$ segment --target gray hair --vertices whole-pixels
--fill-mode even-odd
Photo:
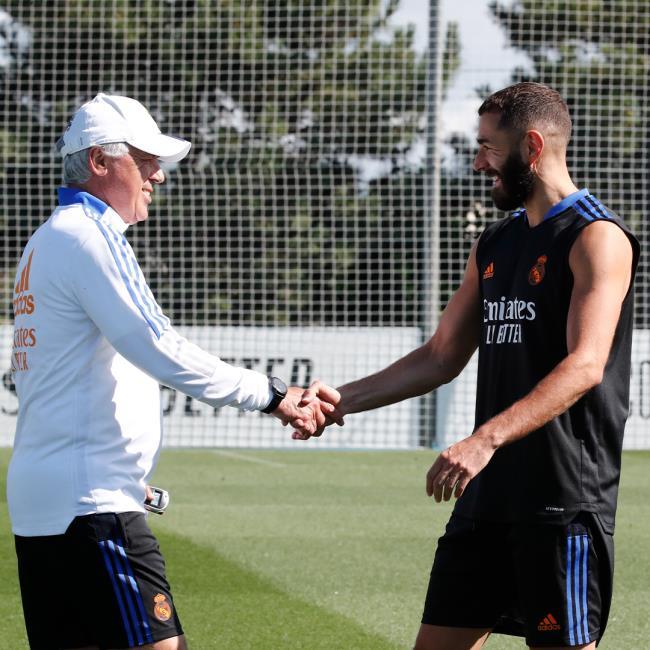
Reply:
[[[63,160],[63,184],[70,185],[76,186],[85,184],[91,177],[91,173],[88,164],[88,157],[89,149],[84,149],[65,156]],[[128,145],[124,142],[99,145],[106,155],[113,158],[121,158],[129,153]]]

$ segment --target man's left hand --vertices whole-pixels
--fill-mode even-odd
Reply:
[[[488,464],[496,449],[490,440],[476,432],[475,434],[453,445],[440,454],[427,473],[426,478],[426,491],[428,496],[433,496],[436,502],[447,501],[451,498],[452,494],[457,498],[461,496],[470,481]]]

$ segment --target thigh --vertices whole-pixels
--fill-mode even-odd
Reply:
[[[568,526],[541,525],[521,527],[515,535],[513,551],[517,576],[518,601],[525,623],[526,640],[529,645],[538,647],[551,646],[559,647],[584,645],[601,638],[606,625],[612,591],[613,561],[613,537],[604,532],[597,517],[589,513],[582,513]]]
[[[40,649],[93,647],[106,648],[131,648],[182,635],[182,628],[174,607],[162,557],[157,542],[141,513],[107,514],[76,517],[64,535],[48,537],[16,538],[16,542],[23,606],[30,647]]]
[[[491,631],[478,628],[444,627],[422,624],[418,633],[413,650],[478,650],[483,647]]]
[[[157,540],[148,525],[145,515],[138,513],[125,513],[119,516],[125,531],[125,550],[126,560],[141,595],[144,612],[143,616],[147,619],[153,640],[158,641],[182,636],[183,632],[166,575],[165,563]]]
[[[96,635],[94,642],[102,648],[127,648],[149,644],[183,634],[166,576],[164,562],[156,539],[148,526],[144,515],[140,513],[123,513],[78,518],[78,528],[74,532],[79,545],[87,544],[89,553],[101,564],[101,590],[94,603],[88,601],[87,616],[91,621]],[[91,594],[98,582],[97,576],[88,574],[85,585],[86,592]]]
[[[80,647],[92,645],[92,638],[87,635],[83,609],[79,609],[78,586],[78,563],[71,552],[65,535],[26,537],[15,536],[19,580],[25,624],[31,650],[51,650],[55,648]]]
[[[429,583],[422,620],[422,624],[435,626],[492,629],[500,618],[509,608],[514,596],[514,579],[510,560],[506,552],[505,536],[508,528],[500,524],[477,522],[452,515],[444,535],[439,539]]]

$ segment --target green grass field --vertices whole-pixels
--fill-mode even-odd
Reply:
[[[435,503],[424,495],[424,474],[435,457],[435,452],[350,452],[185,450],[164,452],[154,482],[170,490],[173,500],[167,515],[150,518],[167,560],[169,577],[192,650],[223,649],[384,649],[411,648],[418,627],[435,545],[452,507]],[[650,452],[625,453],[616,539],[617,555],[615,594],[608,632],[600,649],[642,649],[650,646]],[[10,451],[2,448],[0,460],[0,648],[18,650],[27,647],[18,592],[14,554],[4,490],[4,478]],[[496,649],[524,648],[522,641],[494,635],[485,647]],[[43,599],[56,598],[55,586]]]

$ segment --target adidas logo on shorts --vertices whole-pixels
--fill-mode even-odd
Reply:
[[[560,626],[555,618],[549,613],[538,625],[537,628],[540,631],[556,631],[560,630]]]

